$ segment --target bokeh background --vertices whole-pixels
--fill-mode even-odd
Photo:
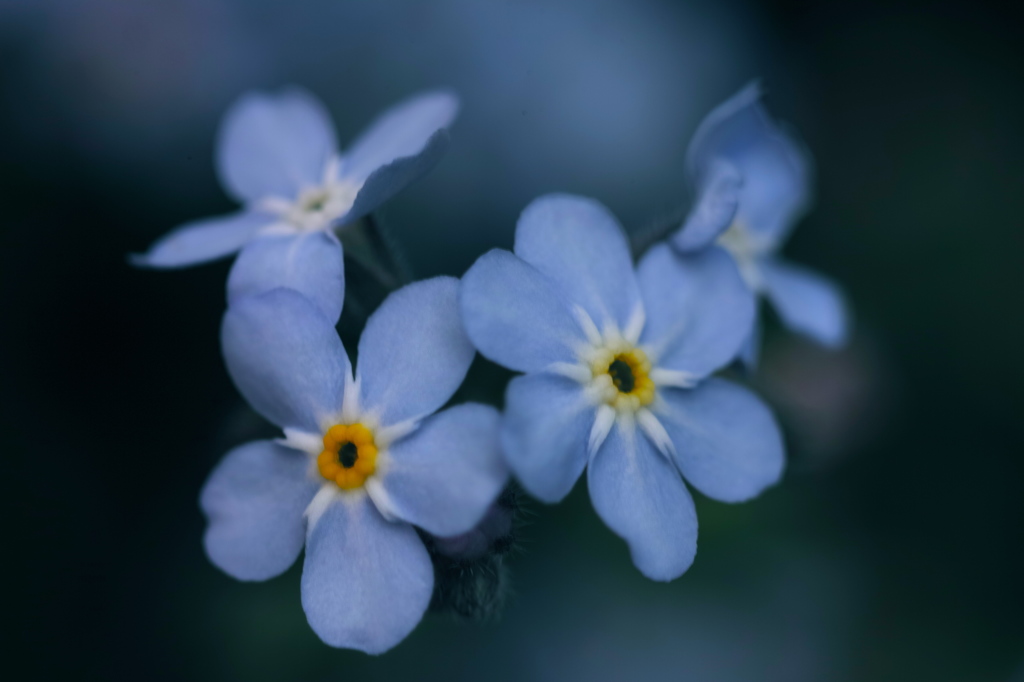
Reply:
[[[938,2],[579,0],[302,1],[298,0],[0,0],[0,421],[3,457],[5,674],[8,679],[371,680],[1024,680],[1024,445],[1024,22],[1019,3],[948,0]],[[559,507],[530,506],[519,553],[509,561],[513,591],[502,619],[481,625],[430,615],[402,645],[378,658],[327,648],[307,627],[298,598],[299,567],[265,584],[241,584],[219,573],[203,556],[197,494],[209,470],[226,450],[263,428],[237,395],[222,365],[216,340],[228,262],[172,273],[134,270],[125,258],[182,221],[231,209],[213,174],[212,151],[218,117],[245,89],[301,83],[326,100],[344,142],[382,108],[420,89],[451,86],[464,98],[450,153],[432,174],[388,204],[381,213],[419,276],[462,273],[486,248],[510,245],[516,215],[535,195],[556,190],[591,195],[608,205],[630,230],[641,230],[686,209],[683,152],[701,116],[755,76],[763,78],[772,111],[800,131],[818,161],[817,203],[786,249],[790,256],[843,281],[856,312],[857,332],[849,349],[828,354],[770,327],[762,372],[754,379],[784,424],[791,459],[784,482],[752,503],[730,506],[699,498],[700,548],[694,568],[670,585],[648,582],[631,566],[626,548],[593,514],[583,484]]]

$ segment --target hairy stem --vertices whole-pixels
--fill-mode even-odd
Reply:
[[[376,280],[379,285],[388,291],[394,291],[401,285],[400,281],[384,268],[379,265],[370,255],[360,249],[347,249],[346,253],[359,267]]]
[[[368,214],[364,219],[367,229],[367,236],[371,246],[381,261],[386,264],[389,271],[393,273],[400,283],[405,284],[412,281],[412,274],[397,242],[384,223],[372,214]]]

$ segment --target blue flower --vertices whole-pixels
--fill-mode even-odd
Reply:
[[[333,320],[340,316],[343,288],[341,246],[331,229],[364,216],[433,167],[447,148],[448,128],[458,111],[458,99],[448,92],[432,92],[413,97],[385,112],[343,153],[339,152],[333,127],[324,106],[305,90],[290,88],[274,94],[249,92],[228,110],[220,129],[217,150],[217,170],[225,190],[244,207],[231,215],[205,219],[181,226],[155,243],[147,253],[133,257],[135,264],[157,268],[178,268],[216,259],[243,250],[230,275],[228,286],[229,301],[280,286],[295,289],[313,298]]]
[[[213,564],[240,580],[264,580],[284,572],[306,546],[301,585],[302,604],[312,629],[329,645],[379,653],[397,644],[417,625],[430,601],[434,582],[430,557],[413,525],[442,538],[466,533],[482,519],[503,488],[508,475],[499,451],[497,410],[470,402],[438,412],[462,382],[475,352],[461,327],[458,310],[458,279],[441,277],[409,285],[392,294],[370,318],[359,343],[356,376],[332,322],[312,300],[283,287],[237,300],[225,313],[221,337],[228,370],[240,391],[258,412],[285,431],[283,440],[251,442],[230,451],[210,475],[199,500],[209,523],[203,542]]]
[[[781,260],[776,254],[792,228],[809,206],[812,169],[809,156],[795,138],[774,123],[761,103],[761,88],[754,82],[712,111],[698,128],[688,150],[687,167],[691,181],[698,187],[695,208],[671,243],[682,253],[694,253],[716,242],[732,255],[752,292],[769,298],[787,327],[831,348],[843,344],[847,335],[848,317],[842,294],[836,284],[818,274]],[[744,356],[752,365],[758,347],[756,330],[744,348]]]
[[[510,469],[530,494],[546,502],[557,502],[568,493],[585,468],[592,504],[608,526],[627,541],[635,565],[652,580],[672,580],[687,570],[696,552],[697,522],[692,499],[680,475],[706,496],[733,503],[755,496],[780,477],[784,461],[780,433],[768,409],[745,388],[708,375],[731,360],[751,330],[755,305],[730,258],[718,247],[680,258],[664,243],[652,249],[634,270],[625,235],[613,215],[595,200],[553,194],[536,200],[525,209],[517,226],[513,253],[495,249],[481,257],[464,276],[460,301],[467,334],[484,357],[525,374],[510,381],[500,440]]]

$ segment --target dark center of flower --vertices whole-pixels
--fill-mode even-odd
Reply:
[[[358,448],[353,442],[346,442],[339,448],[338,455],[338,462],[346,469],[353,467],[358,458]]]
[[[324,433],[323,440],[324,448],[317,458],[317,467],[322,477],[337,484],[343,490],[354,490],[363,486],[367,479],[375,473],[378,454],[372,431],[360,422],[351,424],[334,424]]]
[[[632,367],[626,362],[617,358],[610,363],[608,369],[608,373],[612,378],[614,384],[619,391],[623,393],[629,393],[635,388],[636,379]]]

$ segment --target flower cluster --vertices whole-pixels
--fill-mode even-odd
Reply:
[[[686,222],[670,227],[635,263],[627,234],[610,211],[593,199],[552,193],[530,202],[518,220],[513,251],[495,249],[481,256],[462,278],[437,277],[394,289],[365,321],[353,366],[336,330],[345,300],[344,238],[353,229],[374,230],[366,215],[437,163],[446,146],[459,103],[450,93],[434,92],[412,98],[385,113],[343,154],[323,105],[302,90],[246,95],[227,112],[219,137],[216,165],[225,189],[244,206],[234,215],[198,221],[173,231],[133,261],[152,268],[182,267],[240,252],[229,274],[221,340],[227,371],[251,407],[282,430],[279,440],[244,443],[227,454],[203,487],[200,503],[209,523],[203,541],[211,562],[238,580],[266,580],[287,570],[305,548],[300,599],[312,629],[328,644],[379,654],[399,643],[452,586],[443,586],[442,561],[457,564],[460,577],[506,545],[513,522],[509,475],[533,498],[552,504],[564,498],[584,472],[596,514],[626,542],[638,571],[654,580],[669,581],[685,573],[696,555],[697,519],[689,486],[723,503],[749,500],[779,480],[785,464],[782,437],[770,411],[748,388],[714,374],[738,360],[754,368],[759,340],[758,295],[765,294],[787,326],[829,346],[839,346],[847,334],[847,315],[836,285],[774,255],[809,201],[809,156],[765,113],[757,85],[749,86],[713,111],[701,125],[688,152],[688,171],[697,196]],[[448,406],[477,353],[520,374],[508,383],[503,409],[470,403]]]

